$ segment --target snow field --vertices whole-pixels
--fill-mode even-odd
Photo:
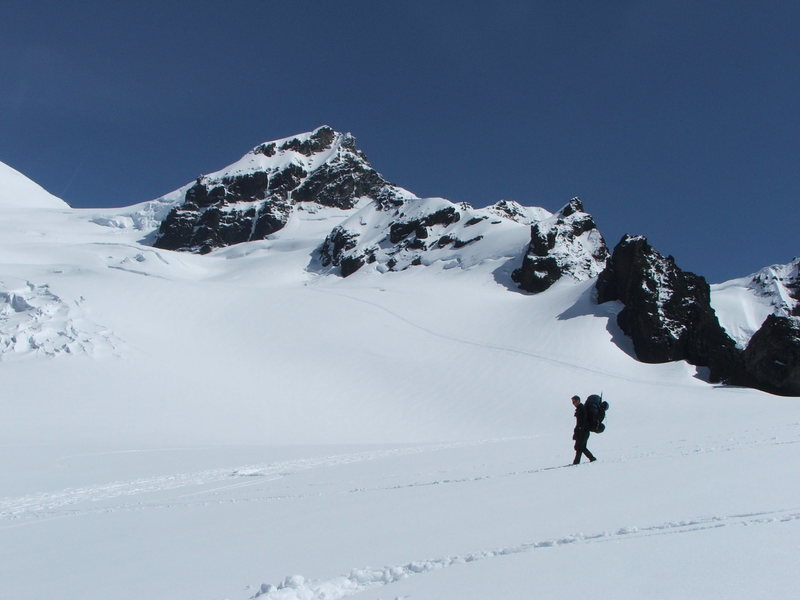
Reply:
[[[438,265],[396,273],[359,272],[346,280],[307,272],[317,241],[343,217],[331,210],[297,212],[285,230],[268,240],[198,256],[156,250],[140,243],[147,234],[126,211],[21,210],[4,205],[0,221],[0,273],[8,316],[19,317],[52,297],[78,312],[90,344],[113,339],[113,351],[43,357],[31,351],[0,358],[5,393],[0,404],[0,598],[79,598],[87,600],[298,598],[526,599],[583,596],[614,598],[788,598],[794,596],[800,488],[796,474],[800,444],[800,406],[795,399],[708,384],[687,364],[646,365],[636,362],[614,322],[619,305],[592,303],[592,282],[563,282],[536,297],[514,291],[508,275],[521,259],[508,247],[464,270]],[[611,404],[605,433],[588,441],[599,462],[572,467],[572,394],[602,393]],[[53,341],[65,325],[43,326]],[[7,295],[21,291],[24,304]]]
[[[778,424],[707,438],[704,445],[679,439],[626,448],[626,438],[593,436],[589,444],[601,459],[598,463],[562,467],[571,457],[568,435],[571,418],[563,417],[564,435],[431,446],[375,448],[343,454],[325,454],[324,449],[282,448],[282,460],[207,471],[168,473],[154,480],[134,479],[47,495],[17,497],[13,513],[6,498],[0,520],[5,545],[25,552],[25,565],[10,556],[1,580],[21,597],[32,597],[39,591],[32,574],[48,572],[67,598],[89,588],[97,598],[156,596],[166,585],[175,597],[247,598],[259,593],[268,598],[337,598],[364,593],[364,597],[481,597],[492,589],[504,597],[584,589],[573,575],[575,560],[599,575],[600,590],[618,590],[617,597],[634,597],[647,591],[647,577],[626,567],[632,560],[646,573],[665,574],[669,565],[685,565],[694,583],[676,574],[650,588],[656,597],[701,597],[685,591],[715,589],[713,577],[726,573],[725,564],[738,568],[727,572],[742,587],[726,597],[760,597],[758,575],[795,560],[785,550],[775,566],[755,556],[742,565],[741,555],[763,541],[765,529],[776,543],[796,544],[797,489],[789,484],[794,464],[783,458],[800,443],[797,427]],[[98,464],[111,471],[165,468],[166,456],[182,464],[216,462],[277,452],[269,447],[216,447],[74,455],[40,463],[39,469],[56,471],[73,466],[81,473]],[[791,583],[772,581],[764,589],[787,592]],[[705,575],[689,557],[715,568]],[[127,573],[148,573],[148,577],[127,581]],[[654,564],[642,559],[642,553],[662,557]],[[311,456],[289,459],[294,452]],[[757,467],[743,472],[742,463]],[[692,426],[691,439],[701,426]]]

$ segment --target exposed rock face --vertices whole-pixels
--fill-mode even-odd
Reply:
[[[695,365],[710,367],[712,380],[741,381],[742,365],[741,354],[734,342],[723,330],[710,303],[710,289],[704,278],[681,270],[671,257],[664,257],[651,247],[644,237],[625,236],[615,248],[607,267],[600,275],[596,285],[599,303],[615,300],[621,301],[626,307],[618,314],[618,324],[625,334],[632,338],[637,357],[644,362],[655,363],[683,360]]]
[[[746,371],[755,386],[770,392],[785,395],[800,396],[800,318],[787,316],[769,315],[761,327],[753,336],[744,352],[744,363]]]
[[[155,246],[161,248],[206,253],[215,248],[263,238],[285,226],[292,207],[285,194],[276,194],[264,199],[258,194],[249,197],[240,195],[230,189],[246,183],[235,179],[230,187],[222,183],[209,190],[204,181],[198,180],[194,187],[187,190],[185,203],[173,209],[161,224]]]
[[[289,139],[260,145],[236,163],[217,173],[201,177],[186,190],[183,203],[173,209],[162,222],[154,246],[161,248],[206,253],[216,248],[264,238],[285,226],[296,203],[315,203],[344,210],[351,210],[361,198],[371,198],[386,207],[401,203],[399,189],[387,183],[371,166],[350,135],[337,133],[328,127],[321,127],[313,132]]]
[[[529,208],[523,207],[516,202],[507,200],[501,200],[490,207],[490,212],[497,216],[515,221],[522,224],[530,224],[532,216]],[[542,214],[539,218],[545,218],[550,215]]]
[[[773,265],[762,270],[755,274],[748,286],[760,296],[768,299],[773,308],[773,314],[769,315],[749,341],[744,352],[745,369],[754,386],[776,394],[800,396],[800,258],[795,258],[792,262],[784,265]]]
[[[330,233],[321,246],[319,256],[322,267],[337,269],[342,276],[347,276],[368,264],[380,271],[397,271],[438,261],[455,265],[468,266],[492,255],[492,250],[487,250],[482,256],[480,250],[485,239],[509,234],[528,227],[533,220],[547,213],[541,209],[529,208],[508,201],[483,209],[476,209],[465,203],[456,204],[441,198],[419,198],[408,194],[399,201],[389,203],[377,201],[361,209]]]
[[[351,275],[363,266],[367,260],[374,261],[374,254],[356,253],[351,252],[357,247],[358,235],[341,226],[336,226],[325,240],[320,251],[323,266],[335,265],[340,268],[340,274],[344,277]]]
[[[544,291],[565,275],[579,282],[597,276],[604,268],[609,255],[608,248],[591,215],[585,212],[580,199],[574,198],[552,217],[531,224],[531,242],[521,267],[514,272],[513,277],[521,289],[536,293]]]

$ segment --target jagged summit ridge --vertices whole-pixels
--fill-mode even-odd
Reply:
[[[175,204],[159,226],[154,245],[160,248],[205,254],[216,248],[263,239],[284,229],[296,208],[309,204],[341,210],[342,218],[321,241],[317,253],[318,268],[347,276],[369,264],[379,271],[394,271],[437,262],[467,267],[482,260],[519,255],[530,242],[529,227],[554,217],[549,211],[504,200],[482,210],[441,198],[422,198],[385,180],[370,164],[351,134],[338,133],[326,125],[311,132],[258,145],[238,161],[221,170],[204,176],[169,196]],[[557,269],[579,280],[592,276],[600,269],[594,264],[608,252],[590,216],[583,212],[577,199],[555,217],[558,224],[575,233],[559,235]]]
[[[358,149],[351,135],[336,132],[328,126],[322,126],[312,132],[259,145],[238,161],[219,171],[200,177],[185,190],[182,203],[174,207],[160,225],[154,245],[160,248],[205,253],[215,248],[261,239],[282,229],[288,221],[294,206],[299,203],[314,203],[347,211],[355,207],[361,199],[369,199],[388,206],[398,202],[407,192],[390,184],[372,168],[363,152]]]

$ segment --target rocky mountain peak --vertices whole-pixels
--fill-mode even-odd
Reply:
[[[585,212],[580,198],[574,198],[552,216],[533,223],[531,227],[531,240],[521,268],[514,272],[513,277],[521,289],[534,293],[546,290],[555,282],[565,276],[580,281],[597,276],[604,268],[609,255],[608,248],[591,215]]]
[[[571,216],[572,214],[585,212],[582,201],[578,197],[574,197],[560,210],[558,214],[563,218]]]
[[[712,380],[731,379],[740,372],[740,357],[734,342],[722,328],[710,303],[710,288],[703,277],[682,270],[677,266],[673,257],[660,255],[642,236],[624,236],[614,250],[606,268],[598,277],[596,286],[598,303],[618,300],[624,304],[623,310],[618,314],[617,321],[622,331],[632,339],[637,357],[644,362],[656,363],[683,360],[695,365],[710,367]]]
[[[399,189],[385,181],[371,166],[351,135],[337,132],[325,125],[307,133],[261,144],[235,163],[217,172],[202,176],[185,189],[182,202],[173,208],[161,224],[154,245],[160,248],[205,253],[211,249],[264,238],[285,226],[295,204],[312,203],[349,211],[363,198],[374,200],[384,206],[399,202]]]

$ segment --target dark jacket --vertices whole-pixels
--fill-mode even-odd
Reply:
[[[589,433],[589,429],[588,416],[585,405],[583,403],[579,403],[576,408],[575,412],[576,422],[573,438],[577,440],[579,436],[585,435]]]

